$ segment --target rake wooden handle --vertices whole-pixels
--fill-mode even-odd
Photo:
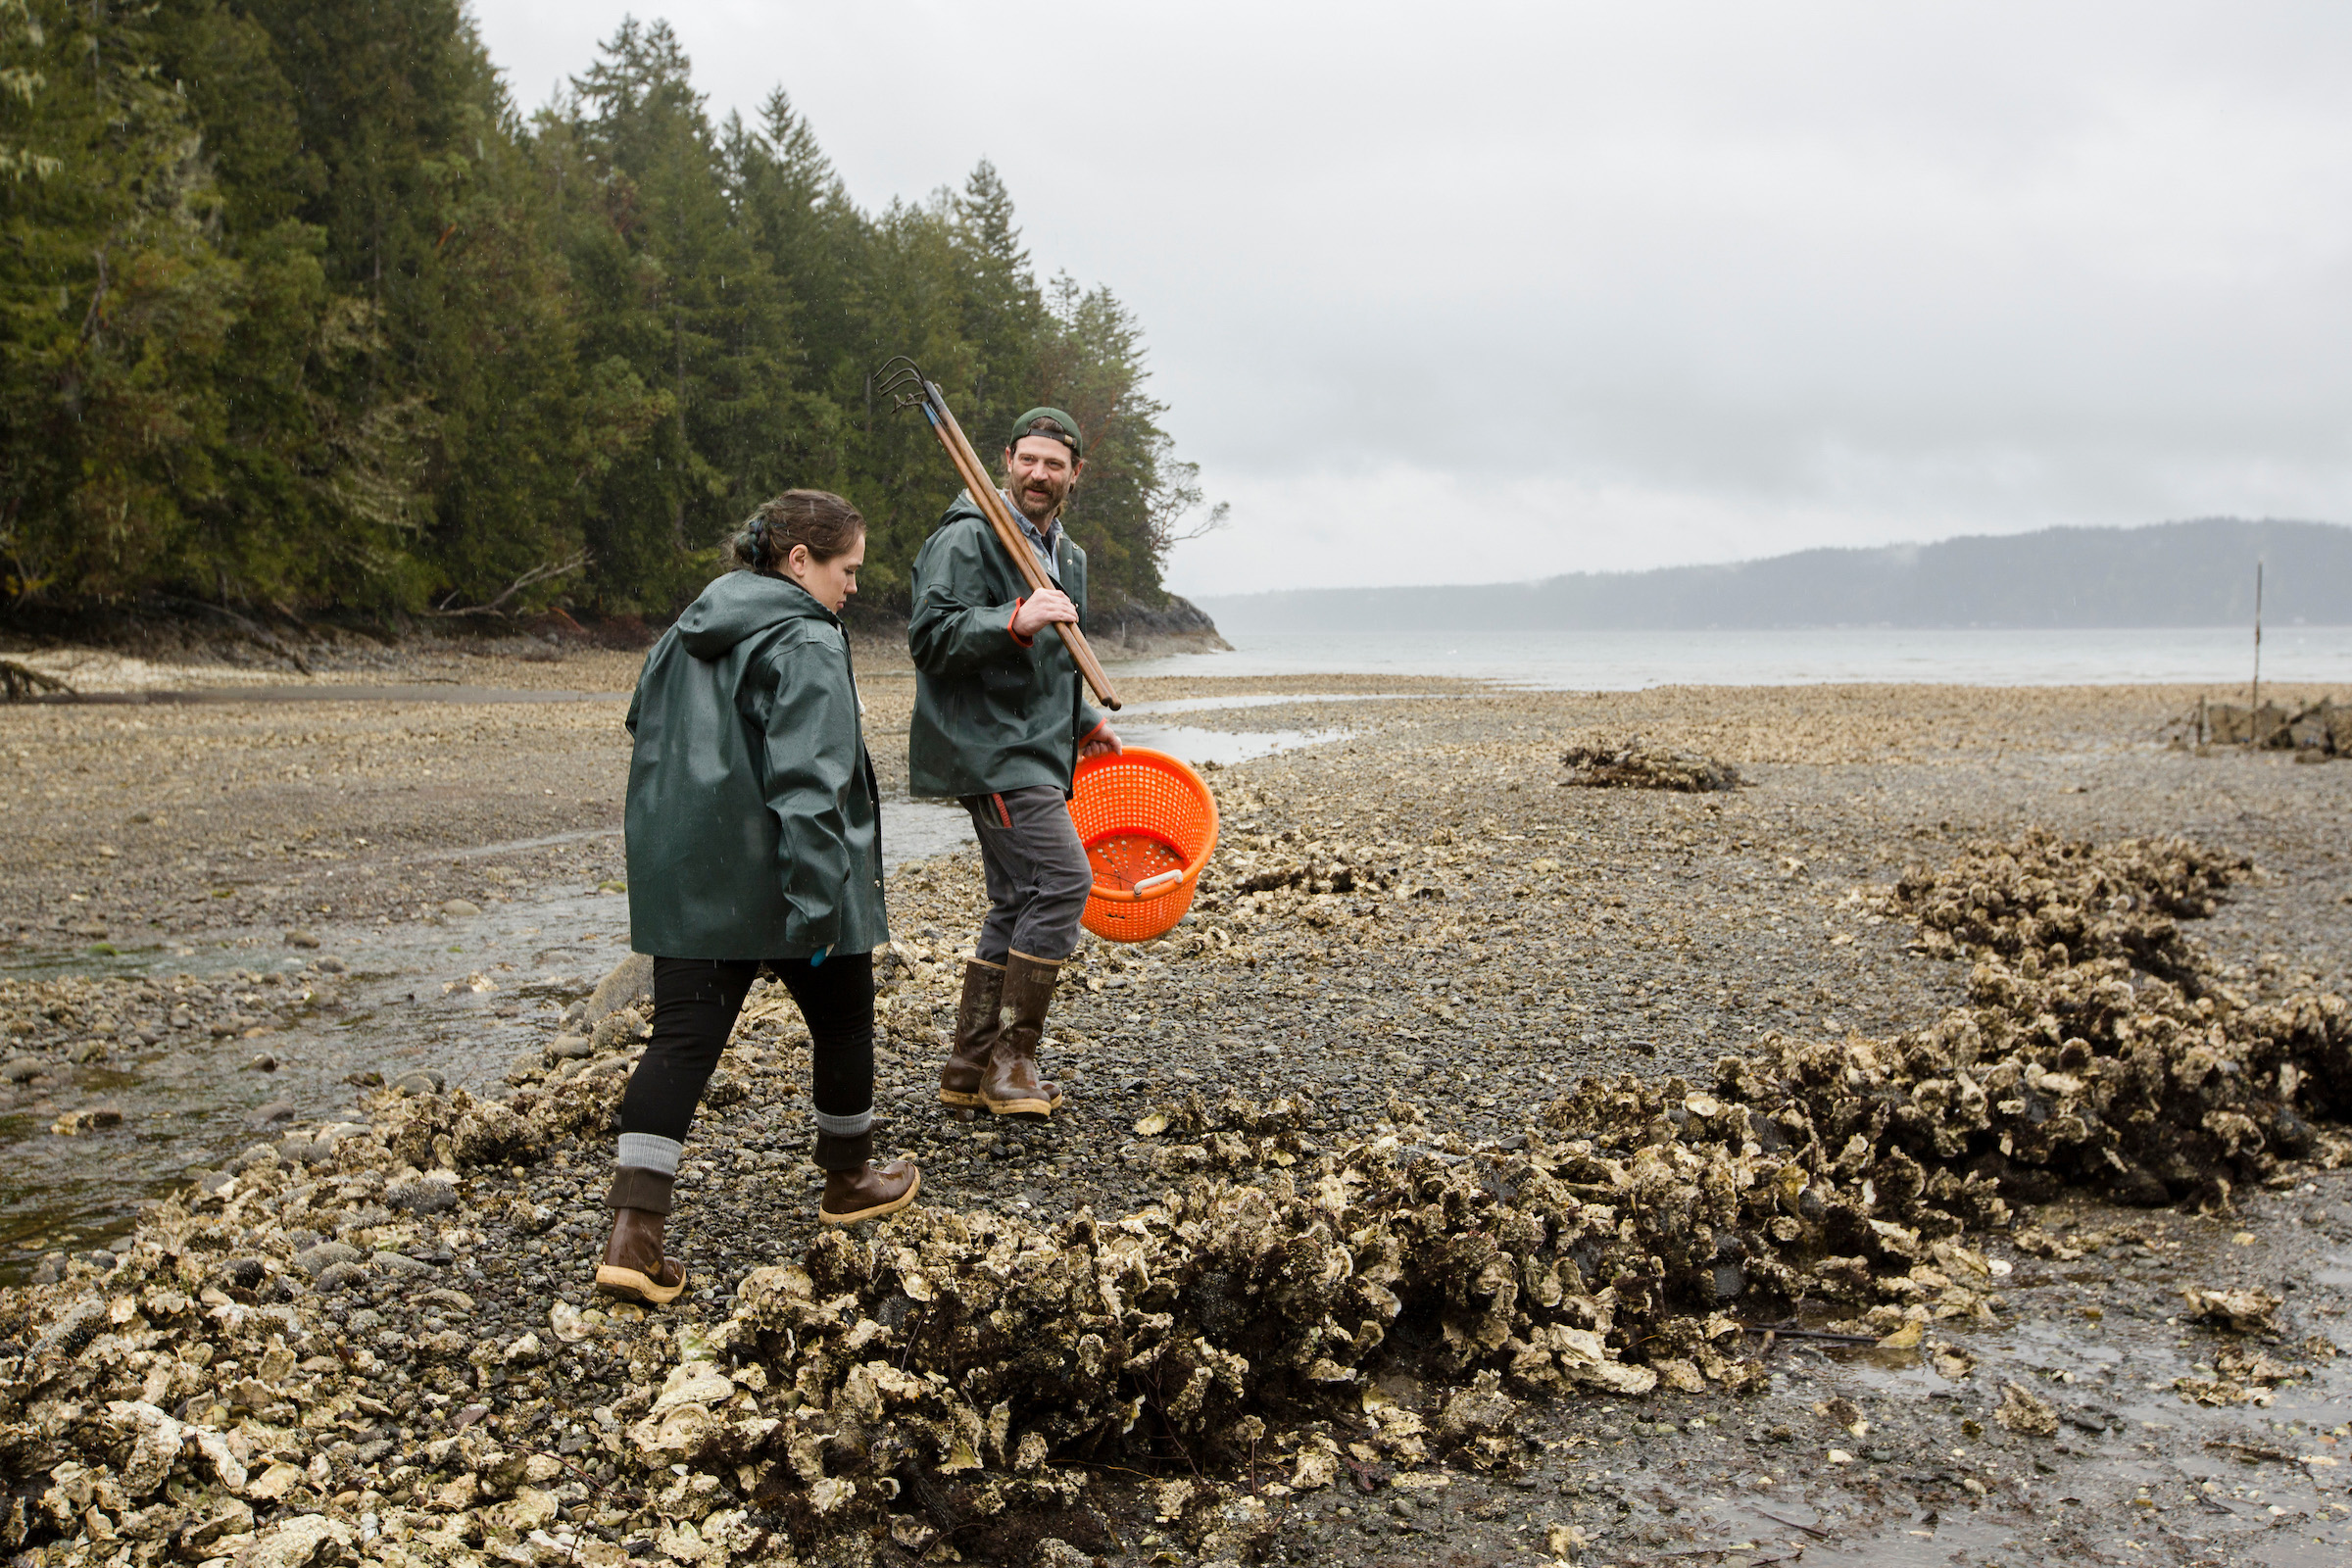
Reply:
[[[925,381],[923,412],[964,483],[1033,594],[1054,586],[1037,560],[936,384]],[[1052,622],[1096,697],[1103,707],[1116,712],[1123,705],[1079,627],[1075,623]]]

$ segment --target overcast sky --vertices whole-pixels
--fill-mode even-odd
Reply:
[[[1334,4],[995,6],[790,0],[472,0],[489,46],[524,106],[543,104],[630,12],[673,24],[716,117],[785,86],[864,207],[956,183],[985,156],[1006,176],[1038,270],[1109,284],[1143,318],[1172,430],[1233,524],[1176,552],[1169,582],[1183,592],[1522,578],[2075,523],[2126,524],[2217,514],[2352,519],[2352,7],[2325,4]]]

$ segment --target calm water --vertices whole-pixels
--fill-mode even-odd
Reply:
[[[2244,687],[2252,668],[2252,640],[2247,628],[2195,628],[2053,630],[1856,628],[1820,630],[1649,631],[1286,633],[1242,633],[1231,654],[1178,656],[1119,664],[1122,675],[1231,676],[1341,673],[1463,676],[1545,689],[1628,690],[1666,684],[1788,684],[1883,682],[1996,685],[2190,683]],[[2266,628],[2262,655],[2262,679],[2289,686],[2352,685],[2352,626]]]

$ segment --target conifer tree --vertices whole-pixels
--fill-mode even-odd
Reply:
[[[152,6],[84,7],[22,0],[0,13],[0,550],[14,600],[59,586],[83,596],[118,597],[154,574],[191,567],[191,510],[218,492],[224,401],[215,368],[231,325],[240,276],[207,230],[217,197],[198,154],[199,136],[187,102],[153,68]]]
[[[1038,284],[1007,186],[984,160],[958,190],[861,210],[781,87],[752,118],[713,125],[669,27],[626,21],[561,101],[524,121],[508,97],[460,0],[0,0],[0,606],[162,596],[228,605],[503,616],[559,602],[660,613],[678,606],[718,566],[716,546],[757,500],[796,483],[848,494],[868,517],[867,606],[904,610],[910,561],[956,488],[925,426],[872,404],[869,372],[892,354],[910,353],[941,385],[990,461],[1011,416],[1039,400],[1068,406],[1087,428],[1089,466],[1069,521],[1094,556],[1098,602],[1157,598],[1159,563],[1200,495],[1147,393],[1141,326],[1108,290]]]

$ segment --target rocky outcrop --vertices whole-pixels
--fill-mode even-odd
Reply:
[[[1103,595],[1089,607],[1089,639],[1104,653],[1140,657],[1171,653],[1231,652],[1231,645],[1222,637],[1209,615],[1184,597],[1170,594],[1156,608],[1138,600]]]
[[[2200,702],[2195,718],[2195,739],[2199,744],[2241,745],[2325,756],[2352,756],[2352,707],[2340,707],[2327,696],[2314,703],[2283,706],[2271,699],[2252,710],[2243,705]]]

